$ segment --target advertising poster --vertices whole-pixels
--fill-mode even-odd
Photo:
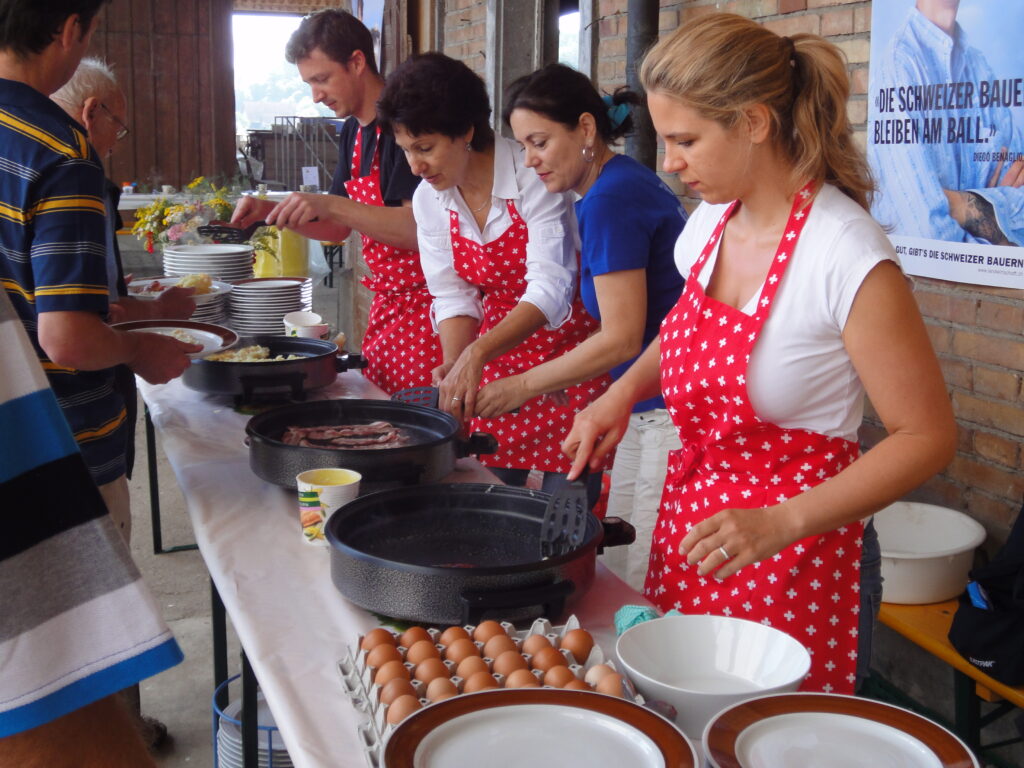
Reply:
[[[991,0],[889,0],[873,2],[867,139],[868,157],[879,188],[871,212],[891,236],[906,273],[965,283],[1024,289],[1024,58],[1020,31],[1024,28],[1024,2],[999,3],[997,13]]]

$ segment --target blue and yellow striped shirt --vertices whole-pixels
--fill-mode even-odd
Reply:
[[[113,370],[77,371],[53,364],[39,345],[37,333],[38,314],[49,311],[84,311],[107,315],[109,303],[106,225],[103,169],[88,142],[85,130],[42,94],[22,83],[0,79],[0,283],[14,306],[36,350],[96,483],[102,485],[125,473],[125,404],[113,387]]]

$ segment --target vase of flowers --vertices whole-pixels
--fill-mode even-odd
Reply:
[[[197,228],[215,221],[228,221],[234,210],[234,204],[229,200],[236,196],[230,192],[228,186],[218,187],[204,176],[200,176],[188,183],[182,195],[177,198],[159,197],[152,203],[137,210],[135,223],[132,228],[132,233],[145,243],[146,250],[152,253],[156,244],[196,244],[213,242],[210,238],[198,235]]]

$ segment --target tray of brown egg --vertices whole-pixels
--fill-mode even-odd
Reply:
[[[369,765],[380,766],[380,751],[388,733],[411,714],[431,704],[463,694],[506,688],[545,687],[589,691],[644,703],[627,678],[618,672],[588,631],[580,627],[576,616],[570,616],[564,625],[554,626],[546,619],[536,619],[527,631],[518,631],[510,622],[484,621],[478,625],[456,626],[441,629],[413,626],[400,633],[380,626],[363,635],[337,665],[345,691],[356,708],[366,713],[368,719],[359,727]]]

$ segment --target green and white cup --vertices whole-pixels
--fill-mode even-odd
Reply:
[[[298,495],[300,524],[304,539],[307,543],[323,545],[327,544],[323,527],[329,515],[344,504],[358,496],[361,477],[359,473],[352,470],[337,468],[324,468],[304,471],[296,476]]]

